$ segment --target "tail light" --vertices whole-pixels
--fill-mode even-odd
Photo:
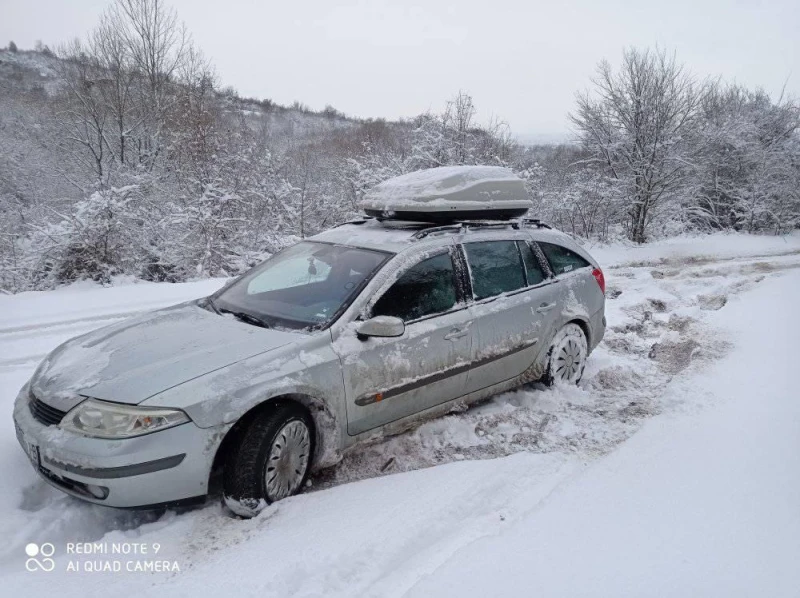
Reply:
[[[600,268],[596,268],[591,272],[597,282],[600,288],[602,293],[605,294],[605,281],[603,272]]]

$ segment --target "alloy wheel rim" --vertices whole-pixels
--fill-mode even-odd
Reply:
[[[585,356],[581,346],[575,338],[568,337],[561,345],[556,353],[555,368],[556,377],[562,380],[572,382],[578,379],[582,371]]]
[[[301,420],[294,420],[284,425],[276,435],[271,447],[266,465],[265,482],[268,498],[272,501],[280,500],[295,492],[299,487],[305,475],[309,461],[310,435],[308,427]]]

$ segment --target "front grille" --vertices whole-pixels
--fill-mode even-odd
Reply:
[[[31,392],[29,398],[29,408],[34,418],[41,423],[47,426],[55,425],[59,424],[67,412],[65,412],[50,406],[46,404],[34,396]]]

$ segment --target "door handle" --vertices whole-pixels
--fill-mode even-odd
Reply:
[[[556,303],[542,303],[535,311],[538,313],[545,313],[554,307],[555,307]]]
[[[463,337],[470,333],[468,328],[461,328],[463,329],[454,328],[443,337],[447,340],[454,340]]]

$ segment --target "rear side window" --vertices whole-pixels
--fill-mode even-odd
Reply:
[[[555,275],[564,274],[582,268],[590,266],[590,263],[574,252],[562,246],[554,244],[542,242],[538,242],[550,265]]]
[[[476,301],[519,289],[524,288],[526,284],[521,257],[515,241],[492,241],[486,242],[465,243],[464,246],[472,279],[473,293]]]
[[[372,316],[382,315],[398,317],[405,322],[448,311],[454,307],[457,301],[456,276],[452,260],[449,254],[442,254],[424,260],[409,269],[397,280],[375,304],[372,310]]]
[[[532,248],[528,243],[521,241],[517,242],[521,252],[526,273],[528,285],[531,286],[541,283],[546,277],[541,265]]]

